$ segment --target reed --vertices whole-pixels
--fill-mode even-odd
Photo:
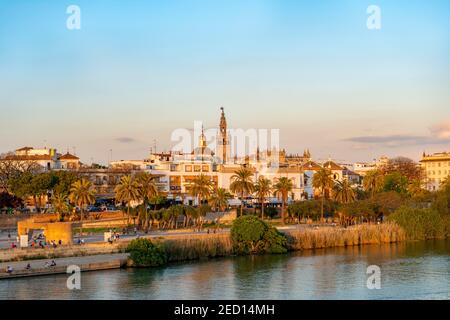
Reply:
[[[188,260],[194,260],[198,259],[219,257],[233,255],[233,246],[229,234],[212,234],[210,235],[202,235],[201,237],[195,236],[188,236],[178,239],[159,239],[155,241],[162,241],[164,245],[165,250],[169,262]]]
[[[371,244],[392,243],[406,240],[406,236],[404,230],[396,224],[392,223],[384,223],[379,225],[359,225],[346,228],[331,227],[327,227],[316,229],[306,229],[286,232],[289,240],[288,245],[290,250],[318,249],[319,248],[338,247]]]

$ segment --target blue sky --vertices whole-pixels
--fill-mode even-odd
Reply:
[[[418,159],[424,149],[429,152],[450,150],[450,2],[445,0],[337,1],[238,0],[202,1],[181,0],[153,1],[80,1],[0,0],[0,153],[24,146],[54,146],[64,151],[74,146],[84,162],[107,162],[112,148],[114,159],[139,159],[146,156],[155,138],[159,150],[171,148],[170,133],[176,128],[193,126],[194,120],[203,120],[207,127],[218,126],[220,106],[224,106],[230,127],[238,128],[280,128],[281,146],[292,152],[301,152],[308,147],[315,158],[332,158],[349,161],[368,160],[385,154],[389,156],[403,155]],[[66,29],[66,7],[73,3],[81,8],[81,30]],[[366,9],[373,3],[381,8],[382,30],[368,30]]]

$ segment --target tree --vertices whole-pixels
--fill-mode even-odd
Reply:
[[[0,192],[0,209],[3,208],[17,208],[23,206],[23,200],[20,198],[7,192]]]
[[[441,189],[450,188],[450,173],[448,176],[441,181],[440,186]]]
[[[228,205],[228,201],[232,196],[226,189],[222,188],[219,188],[215,189],[209,200],[209,204],[216,210],[224,211],[225,209]]]
[[[282,204],[282,210],[281,214],[282,218],[282,223],[285,224],[286,206],[287,201],[289,192],[291,192],[293,188],[293,184],[292,180],[286,177],[279,177],[281,178],[277,178],[277,180],[274,186],[275,195],[276,194],[281,196]]]
[[[137,181],[128,175],[122,177],[119,183],[115,188],[115,199],[118,201],[127,203],[127,209],[128,223],[130,218],[130,214],[131,202],[139,200],[139,185]]]
[[[392,172],[394,173],[387,174],[384,178],[384,192],[393,191],[403,195],[407,194],[408,180],[408,178],[400,173],[401,172]]]
[[[190,186],[190,192],[192,196],[197,197],[199,206],[203,204],[202,203],[203,199],[208,199],[211,194],[213,185],[211,180],[210,177],[206,176],[207,175],[200,174],[194,178]]]
[[[33,174],[30,172],[25,172],[15,177],[10,179],[8,183],[9,185],[9,191],[16,196],[26,201],[28,197],[32,196],[32,188],[31,184],[33,178]]]
[[[242,167],[236,171],[231,177],[231,181],[230,188],[231,192],[235,193],[240,194],[241,205],[240,208],[240,214],[242,217],[243,211],[243,202],[245,194],[251,194],[254,189],[254,185],[252,180],[253,172],[249,169],[245,167]]]
[[[69,200],[77,206],[80,210],[81,224],[83,220],[84,209],[86,205],[95,204],[95,192],[93,186],[91,182],[85,178],[75,181],[72,185],[69,196]],[[80,228],[80,236],[81,234],[82,228]]]
[[[41,202],[43,196],[47,196],[54,187],[58,179],[50,172],[45,173],[41,173],[34,175],[31,181],[30,191],[31,191],[37,211],[40,212],[41,210]]]
[[[384,183],[384,179],[383,174],[381,171],[377,170],[371,170],[366,173],[366,174],[363,179],[363,184],[364,190],[365,190],[370,193],[372,198],[373,198],[374,194],[383,190]]]
[[[43,169],[40,165],[33,161],[27,161],[9,160],[4,157],[0,157],[0,188],[10,193],[10,183],[12,179],[15,179],[22,174],[27,173],[32,174],[36,174]]]
[[[287,239],[285,235],[280,232],[274,227],[263,221],[257,217],[252,215],[246,215],[238,218],[234,221],[230,232],[231,238],[235,252],[239,254],[280,253],[287,253]]]
[[[272,190],[271,185],[271,181],[268,179],[262,176],[260,176],[256,184],[254,189],[255,189],[256,196],[261,204],[261,219],[264,219],[264,206],[266,198],[270,195]]]
[[[323,222],[324,214],[323,209],[325,194],[325,190],[330,190],[333,186],[333,182],[332,175],[331,171],[325,168],[322,168],[316,172],[313,176],[313,182],[312,180],[313,187],[319,189],[321,193],[321,219]]]
[[[333,195],[335,200],[341,203],[347,203],[354,202],[356,198],[356,194],[347,179],[342,180],[344,181],[337,181],[335,185],[334,186],[334,191]]]
[[[55,184],[53,188],[53,193],[62,193],[69,194],[72,184],[76,181],[80,179],[80,178],[77,173],[70,171],[58,171],[50,173],[55,176]]]
[[[57,213],[59,217],[59,221],[64,221],[64,218],[65,214],[69,211],[69,206],[67,202],[68,198],[67,194],[63,193],[54,193],[51,199],[51,202],[55,212]]]
[[[409,182],[415,179],[423,179],[423,173],[421,167],[411,159],[404,157],[396,157],[388,160],[387,164],[381,168],[384,174],[389,174],[397,172],[406,177]]]
[[[139,198],[143,201],[143,205],[145,217],[145,226],[147,229],[148,225],[149,216],[148,213],[148,204],[152,198],[158,195],[158,191],[157,187],[155,183],[154,176],[146,172],[142,172],[136,176],[136,180],[138,184],[138,192]]]

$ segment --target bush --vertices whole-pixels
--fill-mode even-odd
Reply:
[[[268,206],[264,208],[264,218],[268,218],[267,217],[271,219],[279,215],[277,208]]]
[[[234,221],[231,230],[231,237],[235,252],[239,254],[279,253],[287,253],[287,238],[276,229],[255,216],[249,215],[240,217]]]
[[[299,201],[295,202],[288,206],[288,214],[290,218],[295,219],[299,218],[304,219],[306,218],[314,220],[319,220],[321,215],[321,200],[311,199],[313,200]],[[334,216],[337,206],[335,202],[325,198],[324,205],[324,217],[330,216]]]
[[[147,239],[139,238],[141,239],[135,239],[131,241],[126,250],[126,252],[130,252],[130,258],[133,262],[134,266],[143,267],[153,267],[163,265],[167,262],[167,255],[164,247],[160,244],[154,244],[151,240]]]
[[[444,238],[447,236],[449,229],[449,221],[448,216],[442,215],[435,209],[423,209],[417,208],[401,207],[388,217],[388,220],[396,223],[404,229],[409,239],[418,240],[438,238]]]

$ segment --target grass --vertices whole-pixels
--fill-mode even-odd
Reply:
[[[233,248],[230,236],[227,234],[212,234],[200,237],[190,236],[180,239],[159,239],[155,241],[162,241],[164,245],[167,256],[169,262],[207,258],[226,256],[233,254]]]
[[[286,232],[289,241],[288,244],[290,250],[298,250],[350,246],[370,244],[392,243],[406,240],[406,235],[403,229],[394,223],[385,223],[378,225],[360,225],[347,228],[341,228],[327,227],[316,229],[309,229],[292,231]]]
[[[402,207],[389,216],[388,220],[396,223],[402,227],[405,231],[408,239],[413,240],[440,239],[445,238],[450,236],[450,215],[446,214],[440,214],[437,210],[431,209],[426,209]]]

